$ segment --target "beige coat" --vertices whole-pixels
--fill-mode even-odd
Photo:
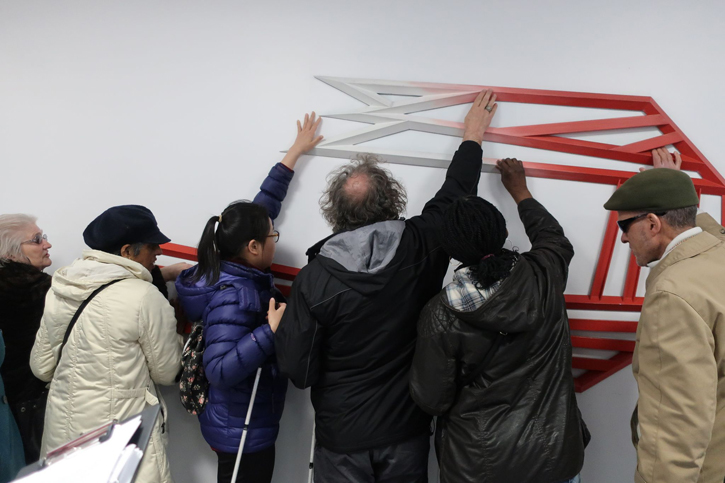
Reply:
[[[632,367],[639,389],[638,415],[641,434],[637,449],[636,483],[722,483],[725,478],[725,241],[725,230],[708,215],[699,215],[698,224],[705,231],[684,241],[651,270],[646,283],[646,294],[639,323]]]
[[[105,422],[124,419],[160,402],[154,383],[172,384],[180,368],[181,338],[177,333],[174,310],[156,287],[151,284],[151,275],[141,264],[100,251],[86,250],[82,258],[59,270],[53,276],[51,288],[46,297],[45,310],[31,355],[31,368],[37,377],[51,383],[46,412],[42,449],[44,453]],[[159,421],[145,453],[136,481],[141,483],[172,482],[166,455],[166,433]],[[83,311],[71,333],[59,364],[57,360],[60,346],[69,323],[80,304],[99,286],[116,279],[121,281],[103,290]]]

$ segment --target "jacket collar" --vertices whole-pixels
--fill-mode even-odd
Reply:
[[[111,254],[103,251],[90,249],[83,251],[83,260],[89,260],[111,265],[120,266],[129,272],[134,278],[138,278],[151,283],[153,279],[150,272],[145,267],[139,263],[121,256]]]
[[[687,239],[692,237],[702,232],[702,228],[698,227],[694,227],[681,233],[674,238],[667,246],[663,254],[660,259],[651,262],[647,264],[647,268],[653,268],[660,263],[663,259],[667,257],[671,251],[675,249],[676,247]]]
[[[708,232],[702,232],[685,240],[677,246],[651,270],[646,282],[646,289],[650,291],[650,287],[661,273],[669,267],[679,262],[696,256],[724,242]]]

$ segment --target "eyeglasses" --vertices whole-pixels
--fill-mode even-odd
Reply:
[[[280,235],[279,231],[275,230],[272,234],[268,235],[267,238],[274,238],[274,242],[276,243],[279,241]]]
[[[628,230],[632,224],[637,220],[645,217],[649,215],[650,213],[645,213],[640,215],[622,220],[616,221],[623,233],[627,233]],[[661,212],[659,213],[651,213],[659,217],[664,216],[667,212]]]
[[[21,244],[28,244],[28,243],[40,245],[44,242],[47,242],[48,238],[47,234],[43,234],[37,233],[32,239],[21,242]]]

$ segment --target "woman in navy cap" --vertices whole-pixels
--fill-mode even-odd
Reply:
[[[84,240],[91,249],[83,251],[83,256],[54,274],[42,321],[31,354],[31,368],[38,379],[51,382],[47,405],[42,449],[44,453],[112,419],[122,420],[140,412],[148,406],[163,403],[155,384],[173,384],[179,369],[182,339],[177,333],[174,310],[164,296],[152,283],[156,257],[161,253],[159,245],[171,241],[159,229],[152,212],[143,206],[128,205],[109,208],[89,224],[84,233]],[[165,413],[163,409],[147,447],[137,477],[136,482],[172,482],[166,454]],[[78,317],[64,345],[64,338],[71,321],[78,312]],[[79,312],[80,305],[87,300],[87,306]]]

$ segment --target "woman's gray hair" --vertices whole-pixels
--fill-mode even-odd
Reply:
[[[23,233],[23,229],[33,224],[37,221],[36,217],[25,214],[7,214],[5,215],[0,215],[0,259],[20,259],[23,255],[21,250],[21,246],[24,241],[25,233]]]
[[[349,163],[332,172],[328,177],[328,185],[320,200],[321,211],[325,219],[332,227],[334,233],[351,230],[377,222],[398,219],[406,208],[407,196],[404,187],[394,178],[390,172],[378,165],[382,160],[373,154],[359,154]],[[353,188],[348,182],[354,178],[360,178],[361,184]]]

